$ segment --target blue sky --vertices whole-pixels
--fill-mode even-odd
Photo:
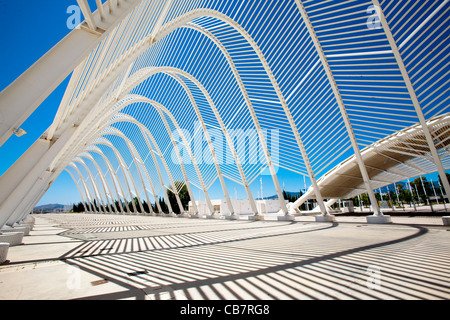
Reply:
[[[16,1],[0,0],[0,26],[2,31],[0,35],[0,41],[3,45],[0,51],[0,90],[4,89],[59,41],[71,31],[65,26],[70,14],[66,13],[68,6],[76,4],[76,0],[64,0],[30,1],[24,2]],[[4,173],[51,124],[67,85],[67,78],[42,104],[21,127],[29,133],[19,138],[13,135],[0,149],[0,174]],[[43,198],[39,204],[54,203],[61,203],[66,204],[81,201],[78,190],[68,174],[64,172],[56,181]],[[278,176],[280,185],[285,186],[287,191],[297,191],[303,187],[303,177],[280,168]],[[264,196],[275,195],[275,189],[269,175],[264,175],[263,181]],[[228,189],[231,197],[246,198],[242,187],[229,181],[226,182],[230,184]],[[211,198],[223,197],[217,179],[210,191]],[[260,181],[258,177],[251,186],[255,199],[260,189]],[[428,178],[436,180],[436,173]],[[193,194],[198,197],[199,193],[196,189]]]
[[[65,36],[70,32],[66,25],[67,15],[66,10],[69,5],[76,4],[76,0],[25,1],[27,2],[0,0],[0,27],[2,31],[0,35],[0,42],[2,46],[0,53],[0,90],[4,89]],[[51,124],[67,85],[67,78],[41,105],[21,127],[29,133],[19,138],[13,135],[0,149],[0,174],[2,174],[40,137]],[[72,198],[78,199],[78,191],[68,175],[64,174],[57,181],[41,202],[44,203],[57,202],[70,203]]]

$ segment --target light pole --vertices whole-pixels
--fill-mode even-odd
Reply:
[[[393,203],[390,195],[390,191],[388,187],[386,186],[387,191],[389,200],[392,206],[393,211],[395,211],[395,207]]]
[[[432,206],[431,201],[430,201],[425,188],[424,185],[424,183],[422,177],[420,177],[420,178],[424,192],[425,196],[427,201],[430,206],[432,212],[434,211]]]
[[[445,210],[446,211],[447,211],[445,199],[442,187],[440,182],[438,179],[438,183],[441,191],[441,194],[443,198],[443,202]]]
[[[414,185],[415,190],[418,198],[419,204],[420,206],[421,204],[421,200],[419,194],[418,195],[417,185]]]
[[[434,185],[433,180],[431,180],[431,184],[434,194],[436,200],[438,205],[439,205],[439,203],[436,193]]]
[[[261,190],[261,200],[263,200],[263,181],[261,176],[260,180]]]

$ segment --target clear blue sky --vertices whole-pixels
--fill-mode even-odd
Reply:
[[[71,31],[65,26],[69,15],[66,11],[69,5],[77,4],[75,0],[20,1],[0,0],[0,40],[2,44],[0,52],[0,92],[12,82],[59,41]],[[51,124],[67,85],[67,78],[54,93],[48,97],[45,101],[21,127],[29,133],[19,138],[12,136],[0,149],[0,174],[4,173]],[[63,173],[57,180],[40,202],[40,204],[53,203],[69,204],[81,200],[75,185],[67,173]],[[279,179],[281,186],[285,185],[287,191],[297,191],[303,187],[303,177],[281,169],[279,173]],[[243,188],[229,181],[229,190],[231,198],[246,198]],[[270,176],[263,176],[264,196],[274,195],[275,191]],[[221,188],[217,180],[210,190],[211,198],[222,197],[221,192],[215,192]],[[257,198],[260,188],[260,181],[258,177],[252,184],[253,195]],[[436,180],[436,173],[429,178]],[[195,196],[199,194],[197,189]]]
[[[4,89],[71,31],[66,27],[66,21],[69,16],[66,12],[68,5],[76,4],[76,0],[17,1],[0,0],[0,43],[2,43],[0,54],[0,90]],[[22,128],[29,133],[19,138],[13,135],[0,149],[0,174],[4,173],[51,124],[65,90],[68,81],[66,79],[53,94],[49,96],[24,124]],[[76,186],[69,179],[65,173],[51,189],[43,199],[43,203],[53,202],[68,203],[79,198]]]

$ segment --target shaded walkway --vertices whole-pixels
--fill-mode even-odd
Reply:
[[[226,221],[127,216],[58,215],[39,217],[38,222],[63,223],[67,229],[56,228],[60,241],[69,240],[72,247],[57,258],[50,260],[24,262],[0,267],[0,296],[3,300],[13,285],[22,286],[17,298],[45,299],[46,293],[58,299],[217,299],[282,299],[450,299],[450,285],[448,275],[450,271],[450,234],[446,228],[398,225],[368,225],[349,223],[324,224],[310,223]],[[131,229],[113,232],[104,223],[106,218],[111,219],[111,225],[120,225]],[[32,277],[43,280],[31,285],[26,283]],[[125,238],[125,232],[137,232],[141,234]],[[51,270],[54,280],[44,270]],[[68,229],[72,220],[74,229]],[[83,229],[89,229],[89,233],[83,233]]]

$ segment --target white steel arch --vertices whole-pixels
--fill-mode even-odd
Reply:
[[[71,172],[70,172],[67,168],[63,170],[65,171],[70,175],[73,180],[75,184],[76,185],[81,197],[83,208],[84,206],[85,212],[89,212],[88,208],[87,210],[86,202],[83,195],[82,191],[77,181]]]
[[[143,126],[133,118],[127,115],[121,115],[121,117],[109,122],[109,125],[111,125],[115,122],[125,121],[134,123],[134,124],[138,125],[146,142],[150,150],[152,146],[148,140],[147,134],[148,135],[157,149],[160,155],[161,151],[156,141],[149,130]],[[116,174],[111,165],[108,159],[102,151],[96,147],[88,146],[87,149],[99,153],[104,159],[107,164],[109,170],[115,178],[113,180],[115,186],[120,184]],[[168,196],[165,188],[163,184],[159,167],[153,153],[151,153],[153,161],[159,175],[162,189],[164,193],[166,201],[168,201]],[[173,185],[174,182],[172,176],[164,158],[162,158],[165,167]],[[156,201],[156,205],[159,213],[162,214],[162,210],[158,201]],[[156,197],[156,192],[154,191],[153,184],[151,184],[152,192]],[[169,211],[172,212],[171,208],[170,203],[168,203]],[[95,129],[91,134],[95,134]],[[89,139],[93,139],[91,136]],[[94,138],[94,144],[96,139]],[[107,145],[110,146],[109,142]],[[176,194],[177,198],[179,196]]]
[[[108,134],[116,134],[123,138],[127,143],[127,144],[133,152],[135,154],[140,158],[139,154],[137,152],[133,146],[133,143],[124,135],[117,130],[118,129],[109,128]],[[115,122],[126,121],[130,121],[137,124],[139,123],[133,119],[129,117],[117,117],[114,119],[109,121],[105,124],[95,130],[103,130],[101,129],[107,127]],[[155,140],[150,132],[146,128],[146,131],[156,147],[159,151],[160,154],[161,152]],[[163,161],[164,163],[172,183],[175,184],[166,163]],[[176,190],[174,192],[181,210],[183,209]],[[151,101],[147,99],[143,98],[138,98],[141,102],[151,103]],[[144,166],[144,171],[151,184],[151,182],[148,173]],[[159,108],[163,108],[165,113],[171,113],[163,107],[159,105]],[[168,202],[168,197],[165,189],[163,185],[163,190],[166,195],[166,199]],[[168,204],[170,213],[173,213],[169,201]],[[128,103],[136,102],[136,100],[128,100]],[[171,119],[176,123],[176,120],[171,115]],[[141,181],[145,189],[143,178]],[[121,110],[120,108],[114,111],[117,112]],[[114,148],[116,153],[118,153],[117,149]],[[142,125],[138,127],[142,130]],[[112,144],[107,144],[112,148]],[[142,159],[138,159],[141,163],[142,163]],[[119,163],[123,164],[122,159]],[[126,107],[125,103],[122,107]],[[109,119],[108,117],[104,119]],[[141,170],[138,168],[139,172]],[[147,139],[145,135],[145,139]],[[95,133],[95,131],[92,132]],[[156,161],[155,164],[156,167]]]
[[[132,204],[134,214],[139,212],[138,211],[135,203],[133,195],[134,195],[140,200],[136,186],[128,167],[125,162],[121,154],[113,144],[105,138],[97,142],[97,144],[102,144],[111,148],[119,161],[121,168],[125,178],[125,180],[130,197],[130,201]],[[139,201],[141,211],[143,211],[141,201]],[[102,136],[103,135],[110,134],[110,132],[103,132]],[[130,181],[133,188],[133,190],[130,185]],[[133,191],[134,188],[134,193]]]
[[[86,134],[88,140],[93,140],[92,135],[97,133],[96,132],[102,128],[109,126],[116,122],[125,121],[133,122],[138,125],[140,129],[147,133],[150,138],[157,149],[159,154],[162,154],[156,141],[153,137],[150,131],[134,119],[128,116],[115,117],[113,120],[109,120],[113,113],[112,113],[103,118],[109,121],[98,128],[93,128],[90,132]],[[166,159],[162,159],[164,165],[171,180],[172,184],[174,183],[172,176],[165,160]],[[120,109],[115,109],[115,112],[119,112],[122,108],[126,107],[127,103],[131,103],[135,102],[135,96],[134,100],[126,99],[124,100],[128,102],[122,105]],[[119,135],[125,138],[130,146],[132,146],[132,142],[122,134]],[[102,145],[104,144],[110,147],[113,147],[112,143],[103,141]],[[158,202],[156,202],[158,208],[160,212],[162,212]],[[156,160],[153,158],[155,165],[159,171]],[[170,213],[172,210],[169,202],[168,203]],[[84,140],[80,140],[80,144],[82,145],[84,144]],[[143,135],[147,142],[148,142],[147,135]],[[117,155],[118,150],[114,148],[114,151]],[[162,186],[163,191],[166,193],[164,186]],[[167,202],[168,200],[167,193],[165,196]],[[120,161],[121,166],[123,167],[123,163],[124,162]],[[178,198],[178,196],[175,191],[176,198]],[[129,188],[129,192],[131,195],[131,191]],[[103,153],[100,154],[105,157]],[[142,101],[148,101],[144,100],[140,99]],[[113,172],[115,171],[111,169]]]
[[[153,105],[159,110],[159,109],[163,109],[166,114],[170,115],[171,119],[175,125],[179,128],[175,119],[170,113],[170,112],[161,105],[159,105],[152,101],[147,99],[144,99],[143,101]],[[175,189],[174,192],[176,196],[178,204],[183,214],[184,211],[181,202],[178,196],[178,193]],[[132,148],[133,145],[131,141],[122,134],[119,135],[126,140],[128,145]],[[181,160],[181,157],[179,157],[180,161],[180,165],[183,172],[185,172],[184,165]],[[169,135],[171,135],[170,130],[170,129],[166,126],[166,130]],[[186,185],[190,184],[187,178],[187,175],[185,175]],[[161,114],[160,116],[163,121],[165,121],[165,117]],[[171,208],[169,201],[168,204],[169,208]],[[170,213],[173,213],[172,209],[170,209]],[[177,151],[176,151],[178,156],[179,156],[179,152]],[[188,186],[188,191],[190,188],[190,186]],[[142,164],[142,159],[140,159],[140,160]],[[135,152],[138,154],[136,150]],[[204,189],[205,191],[206,193],[206,189]],[[200,172],[199,175],[201,175]],[[173,187],[175,187],[174,184]],[[190,193],[192,193],[191,190]],[[172,140],[173,142],[173,137]],[[147,175],[148,177],[148,172]],[[144,188],[145,190],[145,185]],[[193,199],[193,194],[192,197]],[[168,196],[167,199],[168,201]]]
[[[96,213],[98,212],[96,207],[93,208],[93,202],[94,198],[92,196],[91,192],[88,187],[86,182],[82,174],[76,164],[72,162],[72,163],[69,164],[69,166],[75,169],[79,176],[82,183],[83,187],[85,191],[86,197],[88,201],[88,205],[90,209],[91,212]]]
[[[102,135],[114,135],[122,138],[125,142],[130,151],[136,158],[139,163],[142,163],[142,160],[139,154],[136,150],[133,145],[127,137],[119,130],[111,127],[106,124],[106,127],[102,131]],[[140,167],[137,163],[136,165],[140,180],[142,184],[145,195],[148,203],[151,203],[148,194]],[[133,186],[136,192],[136,196],[139,202],[139,204],[142,214],[145,214],[145,211],[142,205],[142,201],[140,199],[139,193],[134,182],[134,180],[128,170],[128,174],[130,174],[130,179],[133,183]],[[148,177],[148,174],[144,166],[144,172]],[[153,188],[153,183],[149,180],[149,181]]]
[[[126,183],[126,187],[130,196],[130,202],[132,203],[133,211],[134,213],[138,212],[135,204],[133,200],[133,193],[130,186],[129,177],[131,176],[129,173],[128,168],[124,162],[122,157],[116,148],[110,141],[105,138],[102,137],[97,139],[96,144],[101,145],[107,146],[107,147],[111,148],[119,163],[119,167],[120,167],[124,176],[124,179]],[[131,211],[128,205],[128,202],[124,192],[123,193],[123,189],[121,189],[123,196],[124,199],[126,203],[127,211],[128,214],[131,214]],[[120,183],[117,184],[120,185]]]
[[[116,173],[113,168],[109,160],[102,151],[101,149],[94,145],[91,145],[86,148],[86,152],[94,152],[100,155],[103,159],[111,176],[116,193],[120,207],[120,211],[123,215],[124,214],[123,207],[125,206],[128,215],[131,213],[130,209],[128,205],[128,202],[125,197],[120,195],[120,194],[125,195]],[[122,200],[123,197],[125,201]],[[120,193],[119,191],[120,188]]]
[[[109,211],[105,205],[105,202],[100,191],[100,189],[96,181],[96,180],[91,171],[88,167],[84,161],[84,160],[79,157],[75,158],[74,158],[73,162],[76,166],[76,163],[81,164],[82,167],[85,168],[86,172],[88,173],[88,177],[91,182],[91,184],[93,188],[93,192],[94,200],[96,200],[99,211],[103,212],[107,212]]]
[[[120,113],[120,117],[114,121],[110,123],[110,125],[115,122],[124,121],[133,123],[137,125],[143,136],[150,151],[153,162],[158,174],[158,177],[161,183],[161,187],[169,209],[169,213],[173,213],[173,212],[166,189],[164,185],[160,169],[156,159],[153,152],[151,152],[151,144],[147,137],[151,137],[150,138],[160,154],[161,152],[158,145],[152,135],[150,131],[135,119],[127,115],[121,114]],[[163,163],[172,185],[175,184],[169,169],[165,160],[163,156],[162,159]],[[156,193],[150,178],[147,171],[144,166],[145,172],[149,182],[152,189],[152,192],[156,200]],[[173,190],[179,206],[182,204],[179,198],[178,193],[176,189]],[[158,200],[156,203],[160,214],[162,211]],[[119,113],[115,114],[119,116]],[[133,143],[130,141],[131,145]]]
[[[89,152],[84,152],[80,154],[79,153],[79,158],[85,158],[90,160],[94,165],[100,178],[101,182],[105,195],[108,204],[108,208],[109,210],[104,212],[118,212],[118,210],[114,202],[111,204],[110,200],[112,200],[112,194],[108,184],[105,178],[101,169],[98,164]]]
[[[157,196],[153,184],[150,178],[147,170],[143,164],[142,158],[140,156],[138,152],[131,141],[119,130],[115,128],[110,127],[114,122],[125,121],[129,119],[123,119],[119,118],[105,124],[105,129],[102,130],[110,134],[117,135],[126,141],[126,143],[132,153],[136,155],[138,162],[142,164],[143,170],[149,182],[155,198],[155,200]],[[137,166],[141,182],[149,204],[151,203],[147,193],[147,189],[146,189],[144,180],[142,176],[141,169]],[[181,210],[183,211],[180,200],[177,193],[175,193],[176,198]],[[168,205],[169,209],[169,213],[174,213],[169,203]],[[166,196],[166,200],[168,201],[168,196]],[[158,204],[158,208],[161,209]],[[165,193],[165,188],[164,191]]]

